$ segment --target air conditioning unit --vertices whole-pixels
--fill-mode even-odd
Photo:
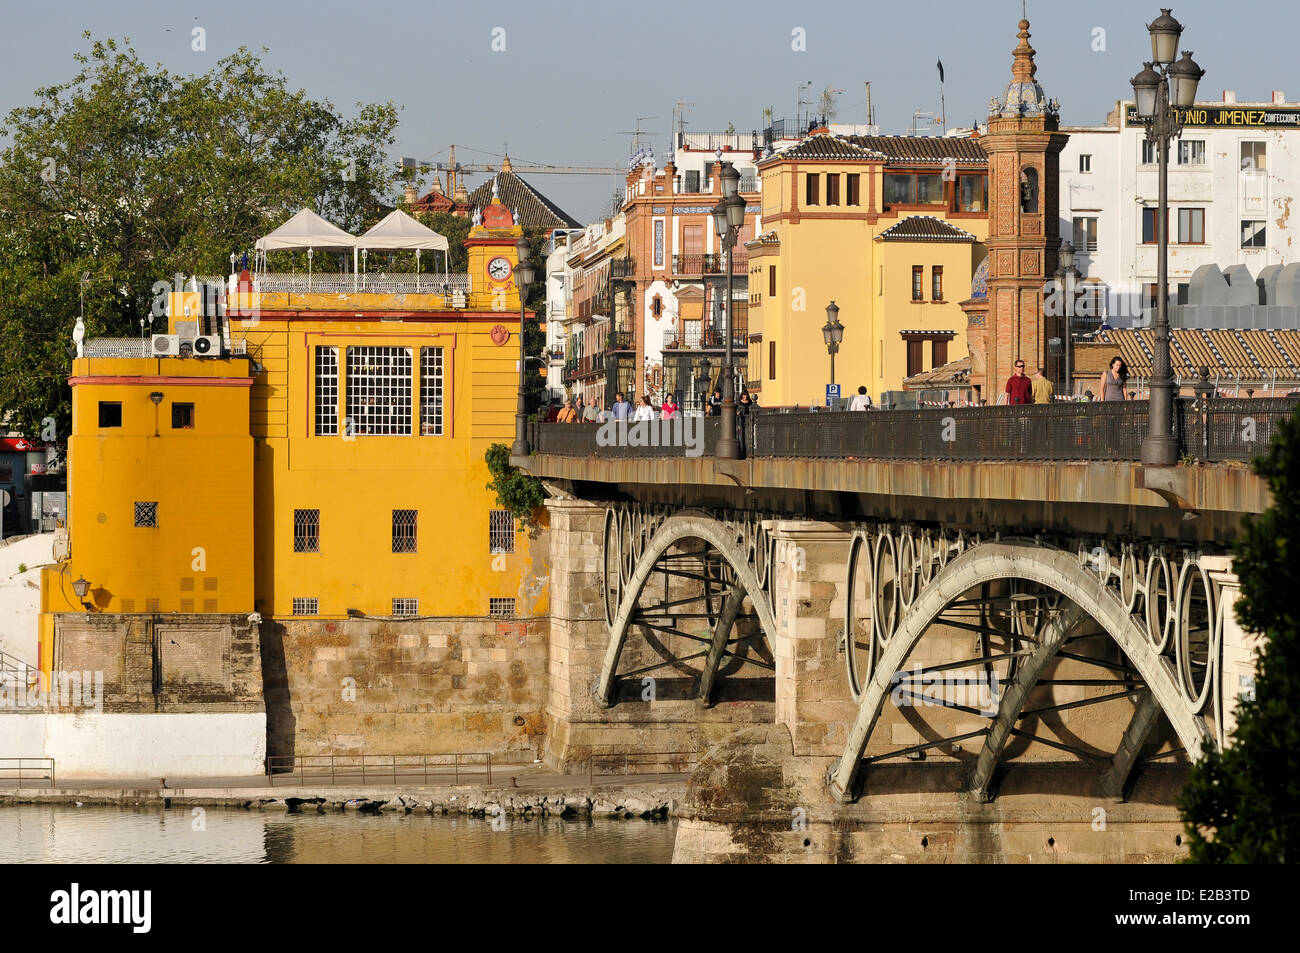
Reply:
[[[192,343],[193,354],[200,357],[204,356],[219,357],[222,353],[221,338],[215,334],[207,336],[196,336]]]
[[[160,335],[152,335],[151,342],[151,353],[156,356],[179,356],[181,339],[179,335]]]

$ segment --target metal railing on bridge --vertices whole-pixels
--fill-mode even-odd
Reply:
[[[1066,402],[1044,405],[934,408],[860,412],[787,412],[764,409],[738,417],[739,436],[747,456],[916,460],[1138,461],[1148,429],[1146,401],[1119,402]],[[1296,398],[1187,399],[1176,400],[1174,427],[1182,456],[1199,461],[1247,461],[1266,452],[1279,425],[1293,414],[1300,403]],[[535,453],[569,456],[638,457],[711,455],[721,432],[721,419],[710,416],[686,423],[704,428],[702,440],[691,436],[699,431],[666,429],[662,420],[638,433],[598,441],[599,425],[541,424],[536,428]]]

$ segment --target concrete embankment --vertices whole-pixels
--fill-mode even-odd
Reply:
[[[480,816],[562,816],[585,815],[610,818],[662,818],[675,815],[685,790],[685,782],[659,782],[589,788],[580,784],[526,790],[495,786],[422,787],[418,785],[397,787],[370,786],[302,786],[230,788],[171,788],[99,787],[86,789],[66,788],[0,788],[0,806],[37,803],[71,805],[154,805],[164,807],[215,807],[269,811],[326,813],[331,812],[379,813],[384,812]]]

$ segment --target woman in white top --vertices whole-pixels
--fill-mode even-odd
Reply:
[[[633,421],[655,420],[655,412],[653,407],[650,403],[648,397],[643,395],[634,413]]]

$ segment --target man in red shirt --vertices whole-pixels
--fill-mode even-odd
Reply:
[[[1023,360],[1016,360],[1015,365],[1015,371],[1007,382],[1005,390],[1008,396],[1008,403],[1014,405],[1032,403],[1032,383],[1025,373],[1025,364]]]

